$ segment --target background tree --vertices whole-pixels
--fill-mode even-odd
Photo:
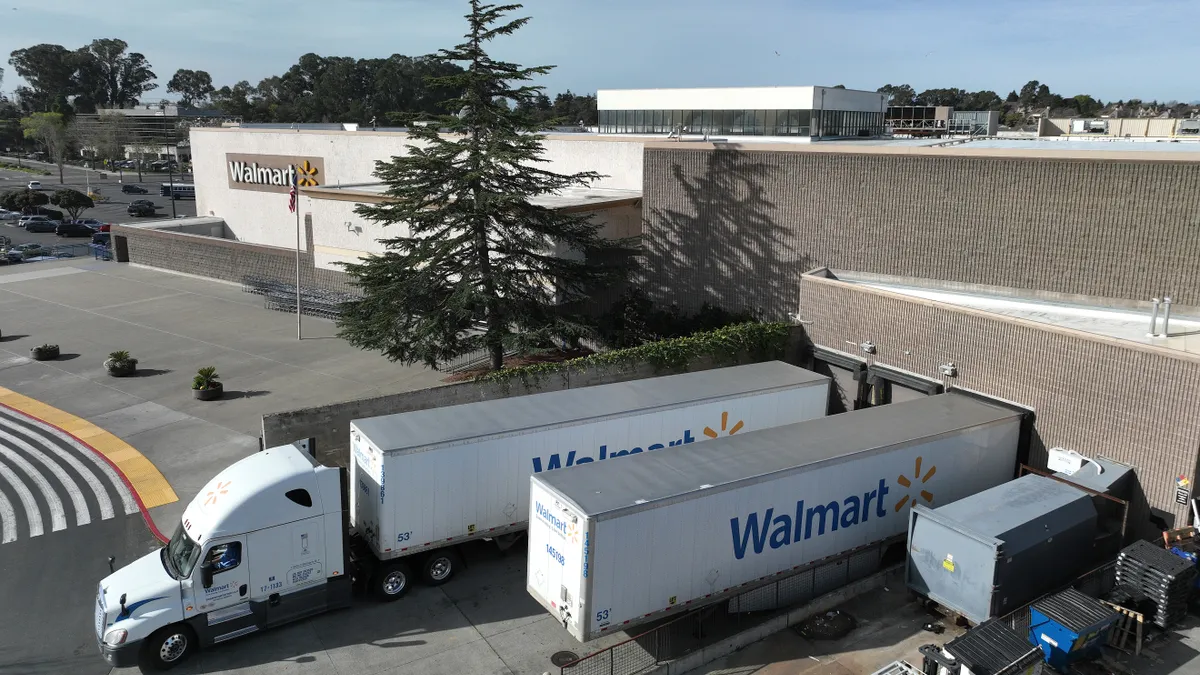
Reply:
[[[21,189],[7,192],[0,196],[0,208],[11,211],[17,211],[27,215],[49,202],[49,197],[40,191]]]
[[[588,185],[599,176],[593,173],[559,175],[542,168],[542,125],[525,110],[537,105],[542,89],[526,83],[551,67],[525,67],[492,59],[484,49],[493,39],[513,34],[529,20],[504,18],[521,5],[494,6],[471,0],[466,41],[433,57],[447,65],[466,63],[466,71],[436,79],[432,85],[460,92],[447,106],[455,114],[438,119],[446,135],[435,125],[413,127],[410,132],[418,144],[408,148],[409,154],[376,164],[376,175],[388,185],[386,203],[357,206],[358,214],[387,225],[407,226],[406,233],[384,240],[385,253],[345,267],[365,296],[346,305],[339,319],[340,335],[359,347],[379,350],[392,360],[435,366],[464,353],[486,348],[493,369],[502,368],[506,348],[522,350],[563,341],[572,342],[592,332],[592,324],[572,308],[598,286],[613,282],[624,266],[600,264],[599,256],[625,250],[599,239],[597,227],[584,215],[564,213],[531,203],[531,199],[570,187]],[[496,103],[499,98],[515,102],[515,110]]]
[[[77,69],[77,55],[60,45],[39,44],[11,52],[9,62],[18,76],[27,82],[28,86],[19,87],[16,91],[23,110],[27,112],[47,112],[57,97],[75,94],[75,73]]]
[[[25,137],[36,141],[45,147],[49,159],[58,166],[60,178],[60,184],[65,182],[63,175],[63,167],[69,145],[69,137],[67,125],[63,113],[47,112],[45,113],[35,113],[21,120],[21,125]]]
[[[210,96],[215,92],[210,74],[202,70],[178,69],[166,86],[167,92],[180,94],[180,103],[186,107],[198,107],[209,100]]]
[[[75,75],[76,89],[81,100],[88,102],[88,108],[105,107],[120,108],[131,107],[137,104],[141,95],[158,87],[154,81],[156,77],[144,55],[136,52],[127,52],[128,45],[124,40],[107,38],[94,40],[87,46],[76,51],[77,70]]]
[[[887,84],[877,89],[878,92],[891,95],[891,101],[889,105],[896,106],[906,106],[913,105],[916,98],[916,93],[912,86],[906,84],[898,85]]]
[[[81,214],[86,210],[94,207],[94,202],[89,196],[76,190],[63,188],[55,191],[49,199],[50,202],[67,212],[73,220],[80,218]]]
[[[91,150],[96,158],[109,167],[115,161],[125,159],[125,147],[131,143],[133,136],[132,121],[125,115],[108,111],[96,117],[78,118],[71,126],[77,141],[83,148]]]

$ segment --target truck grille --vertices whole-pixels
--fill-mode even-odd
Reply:
[[[99,642],[103,637],[103,631],[105,623],[106,614],[103,602],[103,593],[102,591],[97,594],[94,620],[97,639]]]

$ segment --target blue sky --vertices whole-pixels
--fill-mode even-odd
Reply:
[[[1197,0],[990,0],[986,2],[934,0],[689,0],[527,0],[524,12],[535,19],[524,31],[495,45],[496,55],[529,65],[553,64],[559,67],[540,82],[551,91],[593,92],[601,88],[838,84],[871,90],[886,83],[909,83],[917,89],[957,86],[971,90],[992,89],[1003,95],[1036,78],[1061,95],[1088,93],[1104,100],[1133,98],[1190,101],[1200,99],[1200,77],[1193,68],[1200,58],[1193,14]],[[45,41],[75,48],[97,37],[120,37],[149,58],[162,86],[145,98],[165,97],[165,84],[177,67],[208,70],[217,86],[282,73],[303,53],[361,57],[422,54],[456,43],[464,31],[462,0],[205,0],[191,5],[161,0],[3,0],[3,53]],[[1,91],[10,92],[22,83],[6,62]]]

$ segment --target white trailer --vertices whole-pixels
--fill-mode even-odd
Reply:
[[[374,556],[383,561],[417,555],[413,567],[427,583],[443,583],[453,574],[457,560],[452,546],[477,538],[501,539],[527,528],[530,475],[653,451],[823,417],[827,411],[829,378],[780,362],[769,362],[403,413],[351,422],[351,524],[364,538]]]
[[[960,394],[948,394],[857,411],[715,441],[687,451],[672,449],[633,458],[620,464],[534,475],[531,480],[527,590],[581,642],[744,592],[812,562],[905,533],[911,504],[942,505],[1013,479],[1021,437],[1022,414]]]
[[[311,442],[271,448],[243,459],[220,472],[190,502],[170,542],[100,581],[93,614],[101,655],[117,668],[145,661],[154,668],[170,668],[197,649],[351,604],[352,582],[367,581],[377,597],[393,601],[409,589],[411,561],[429,584],[445,583],[454,571],[454,544],[472,539],[494,537],[526,527],[530,475],[566,466],[615,464],[602,460],[694,443],[825,415],[830,379],[780,362],[773,362],[441,408],[353,422],[351,472],[317,465]]]

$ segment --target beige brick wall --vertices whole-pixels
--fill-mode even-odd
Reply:
[[[1200,163],[854,153],[646,148],[644,218],[645,276],[642,283],[651,296],[692,307],[707,301],[730,308],[759,308],[771,317],[794,311],[798,297],[798,275],[819,266],[865,272],[1144,301],[1165,293],[1182,305],[1200,305]]]
[[[1135,466],[1149,504],[1186,521],[1185,507],[1174,504],[1175,476],[1182,475],[1195,482],[1200,433],[1200,359],[1180,353],[936,303],[807,275],[801,285],[801,319],[812,343],[844,351],[855,349],[846,343],[875,342],[876,355],[855,354],[871,362],[887,365],[1030,407],[1037,415],[1031,462],[1044,469],[1047,448],[1061,446],[1087,455],[1108,457]],[[949,361],[957,365],[958,377],[943,378],[937,367]]]

